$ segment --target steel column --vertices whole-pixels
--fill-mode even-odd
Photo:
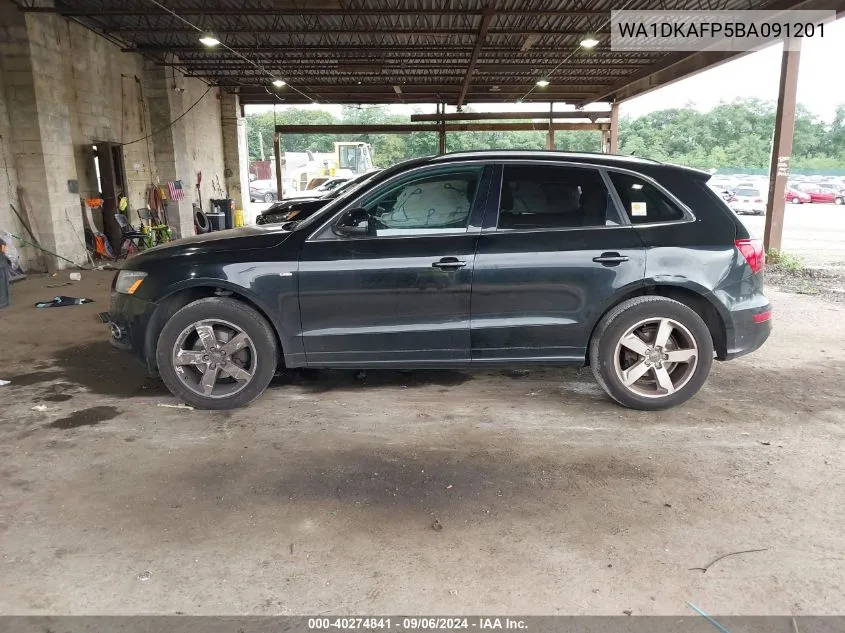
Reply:
[[[618,116],[619,104],[615,102],[611,106],[609,140],[609,152],[612,154],[618,154]]]
[[[547,135],[547,145],[546,149],[549,151],[553,151],[555,148],[554,127],[552,115],[553,111],[553,102],[550,102],[549,107],[549,125]]]
[[[785,205],[785,190],[789,174],[793,141],[797,86],[800,57],[800,39],[791,43],[794,50],[784,50],[782,58],[781,72],[769,177],[769,188],[764,233],[764,246],[766,250],[781,248]]]
[[[280,139],[281,135],[277,130],[274,134],[273,147],[275,162],[275,166],[277,189],[277,199],[281,200],[284,195],[281,160],[281,143]]]

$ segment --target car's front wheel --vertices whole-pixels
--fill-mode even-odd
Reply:
[[[156,358],[159,372],[166,385],[176,397],[195,407],[205,409],[232,409],[247,405],[263,393],[274,375],[279,360],[275,335],[267,321],[251,307],[239,301],[223,297],[214,297],[197,300],[180,309],[166,323],[158,339]]]
[[[614,400],[627,407],[643,410],[660,410],[681,404],[694,395],[706,381],[713,361],[713,342],[708,327],[696,312],[680,302],[662,297],[637,297],[621,303],[609,311],[598,324],[590,346],[590,363],[597,381]]]
[[[271,202],[275,201],[276,197],[273,193],[268,192],[264,195],[263,199],[265,203]]]
[[[843,205],[841,204],[845,203],[845,198],[841,197],[837,197],[834,201],[834,204],[839,205]]]

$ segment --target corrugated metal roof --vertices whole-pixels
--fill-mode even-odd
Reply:
[[[548,76],[551,83],[546,89],[534,89],[525,100],[586,103],[599,98],[628,97],[654,87],[653,76],[659,84],[727,59],[731,54],[622,53],[611,51],[606,39],[591,51],[578,46],[586,33],[608,34],[611,8],[676,10],[689,9],[784,8],[812,4],[830,7],[831,3],[794,0],[397,0],[65,0],[55,0],[55,10],[160,63],[175,65],[210,83],[240,92],[244,103],[301,103],[315,100],[340,103],[503,102],[521,98],[534,88],[537,78]],[[207,48],[198,42],[199,30],[213,33],[226,47]],[[270,85],[271,77],[283,78],[289,85],[277,90]]]

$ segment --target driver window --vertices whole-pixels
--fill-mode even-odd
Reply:
[[[454,233],[465,233],[482,171],[481,167],[418,176],[395,184],[386,191],[378,192],[376,196],[363,204],[369,217],[370,235],[381,236]]]

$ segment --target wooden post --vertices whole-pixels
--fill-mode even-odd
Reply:
[[[553,119],[551,115],[553,111],[553,102],[550,102],[549,109],[550,112],[549,125],[547,136],[547,145],[546,149],[549,151],[553,151],[555,148],[555,131],[553,125]]]
[[[793,141],[797,86],[800,55],[800,39],[784,43],[772,152],[770,167],[769,186],[764,233],[764,247],[766,251],[781,248],[785,207],[785,190],[789,174]]]
[[[610,130],[603,130],[601,133],[601,153],[609,153],[610,147]]]
[[[619,104],[615,102],[611,104],[610,128],[609,135],[609,152],[612,154],[618,154],[618,116]]]

